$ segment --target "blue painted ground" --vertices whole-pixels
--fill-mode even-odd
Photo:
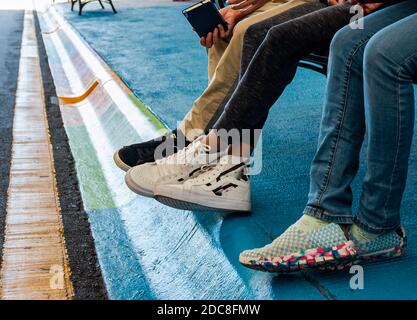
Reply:
[[[365,290],[353,291],[349,288],[350,275],[346,272],[334,274],[311,273],[307,275],[275,276],[247,270],[238,264],[237,257],[241,250],[264,245],[283,231],[300,216],[307,197],[309,165],[315,150],[325,84],[324,77],[311,71],[299,70],[295,79],[278,103],[273,108],[264,131],[263,142],[263,172],[252,180],[253,204],[253,214],[246,216],[229,216],[184,212],[172,212],[150,200],[146,218],[142,221],[135,220],[133,212],[119,218],[115,212],[95,216],[92,227],[105,229],[106,224],[111,220],[116,229],[111,232],[121,234],[128,239],[122,243],[127,246],[121,249],[129,260],[134,250],[128,247],[142,244],[157,251],[170,244],[170,239],[163,239],[164,229],[179,227],[166,225],[176,219],[163,214],[178,214],[191,224],[183,227],[191,229],[185,233],[190,237],[211,237],[215,248],[225,254],[230,263],[218,277],[228,277],[230,268],[235,269],[243,283],[252,289],[248,292],[244,291],[228,296],[236,298],[313,299],[333,298],[342,299],[417,299],[417,271],[415,263],[417,254],[416,227],[417,198],[414,193],[417,185],[417,146],[414,142],[410,166],[410,172],[402,209],[403,221],[409,233],[409,249],[406,257],[394,262],[365,266]],[[198,40],[180,14],[184,4],[141,7],[117,2],[119,13],[115,15],[99,10],[92,3],[81,17],[69,12],[68,6],[60,8],[69,21],[126,82],[144,103],[148,105],[171,129],[183,117],[206,85],[206,53],[198,44]],[[141,270],[124,270],[122,276],[105,264],[115,263],[111,258],[116,256],[120,259],[119,252],[101,260],[103,268],[110,271],[103,273],[115,287],[112,292],[115,298],[146,298],[153,297],[143,292],[137,296],[130,291],[136,285],[142,290],[148,290],[144,279],[131,279]],[[196,298],[195,288],[187,288],[187,284],[175,279],[182,290],[178,298]],[[363,161],[360,172],[354,184],[356,207],[361,178],[364,172]],[[141,239],[141,232],[147,228],[155,228],[155,237],[151,239]],[[194,248],[181,247],[185,239],[173,239],[186,256]],[[197,279],[207,279],[201,285],[207,289],[210,285],[211,278],[196,274]],[[211,288],[225,292],[213,296],[226,297],[232,288]],[[106,237],[96,239],[98,247],[105,246]],[[155,297],[169,297],[162,289]],[[201,253],[205,259],[210,259],[211,246],[207,254]],[[170,289],[172,284],[158,283]],[[116,243],[113,250],[119,250]]]

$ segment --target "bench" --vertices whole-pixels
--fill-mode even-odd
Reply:
[[[87,4],[94,1],[98,1],[102,8],[103,10],[104,8],[103,2],[104,2],[108,3],[111,7],[114,13],[118,13],[117,12],[112,2],[112,0],[89,0],[85,1],[79,0],[71,0],[71,12],[72,10],[73,12],[75,3],[79,2],[79,10],[78,14],[81,15],[82,15],[82,10],[86,4]],[[223,6],[224,4],[224,0],[219,0],[223,2]]]

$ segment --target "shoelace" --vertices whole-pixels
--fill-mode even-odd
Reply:
[[[155,161],[157,165],[176,165],[176,166],[180,165],[184,169],[189,166],[193,166],[197,163],[199,159],[199,155],[206,155],[211,150],[210,146],[203,144],[199,141],[195,141],[194,143],[176,153],[164,158]]]

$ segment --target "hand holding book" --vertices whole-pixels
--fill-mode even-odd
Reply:
[[[222,25],[219,25],[211,32],[205,37],[201,37],[200,40],[201,45],[207,48],[211,48],[213,45],[217,45],[220,40],[224,40],[228,38],[233,30],[234,26],[240,21],[240,14],[239,10],[236,10],[230,7],[226,7],[219,10],[220,13],[224,20],[228,24],[228,28],[226,31]]]
[[[218,44],[222,40],[227,39],[233,31],[233,29],[238,22],[250,14],[254,12],[271,0],[229,0],[226,2],[230,5],[218,11],[214,5],[210,0],[204,0],[184,10],[184,14],[193,26],[194,30],[200,35],[200,44],[210,49],[214,45]]]
[[[260,8],[268,2],[272,0],[228,0],[227,2],[228,6],[219,10],[220,13],[228,26],[228,30],[224,30],[221,25],[216,28],[205,37],[201,37],[200,40],[201,45],[207,48],[211,48],[213,45],[217,45],[220,40],[224,40],[228,38],[233,31],[233,29],[238,22],[247,16],[251,14]]]

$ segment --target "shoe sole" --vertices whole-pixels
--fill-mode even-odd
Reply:
[[[154,198],[163,204],[177,209],[191,211],[209,211],[233,213],[249,213],[251,210],[251,204],[247,201],[239,201],[227,199],[213,199],[212,197],[202,194],[197,194],[189,192],[179,192],[164,185],[156,185],[154,192]]]
[[[251,211],[250,209],[236,209],[217,207],[208,206],[196,203],[183,200],[176,199],[160,195],[155,195],[154,198],[161,203],[170,207],[182,210],[193,211],[202,211],[219,212],[247,213]]]
[[[359,263],[363,263],[374,262],[383,261],[391,259],[397,258],[403,255],[406,249],[407,239],[406,241],[406,237],[400,244],[390,249],[372,253],[364,255],[359,255],[357,261],[355,262]]]
[[[349,241],[330,248],[316,248],[298,252],[290,255],[277,257],[270,259],[263,258],[259,259],[247,258],[239,258],[241,264],[248,268],[260,271],[278,273],[285,273],[298,272],[303,270],[316,268],[323,271],[329,270],[330,271],[341,270],[345,269],[353,264],[357,254],[356,250],[352,241]]]
[[[125,182],[129,189],[134,192],[142,196],[150,198],[153,198],[154,196],[153,192],[150,190],[145,189],[137,185],[130,176],[129,171],[125,176]]]
[[[339,265],[335,267],[330,266],[324,269],[318,268],[321,271],[333,271],[345,269],[358,264],[362,265],[373,262],[381,262],[398,258],[403,255],[405,251],[405,247],[396,247],[391,249],[367,255],[361,256],[359,254],[355,260],[344,265],[342,269]]]
[[[116,165],[122,170],[126,172],[131,169],[131,167],[124,163],[120,158],[119,154],[119,150],[118,150],[114,153],[113,158],[113,159]]]

